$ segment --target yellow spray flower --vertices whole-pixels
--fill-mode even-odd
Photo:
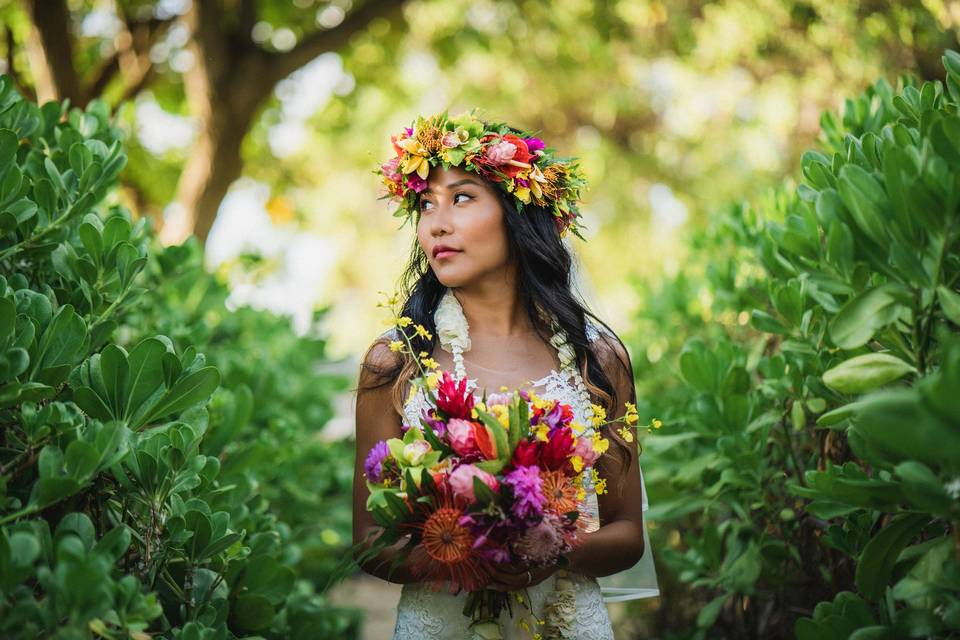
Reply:
[[[405,316],[394,319],[394,323],[398,326],[402,328],[406,327],[412,323],[412,318]]]
[[[584,501],[586,497],[586,492],[584,488],[582,487],[581,486],[578,490],[577,495],[577,500],[580,501]]]
[[[439,364],[432,358],[426,358],[421,361],[421,363],[424,367],[431,370],[439,368]]]
[[[606,452],[609,446],[609,440],[603,437],[599,432],[594,432],[592,439],[592,447],[594,452],[600,455]]]
[[[607,479],[601,479],[595,483],[595,491],[597,495],[602,495],[606,493],[606,487]]]
[[[402,350],[404,345],[403,341],[392,341],[389,343],[389,347],[392,352],[398,352]]]
[[[571,428],[576,436],[582,435],[586,427],[581,423],[573,419],[570,424]]]
[[[628,443],[633,442],[634,438],[633,434],[631,429],[627,427],[622,427],[617,431],[623,439]]]
[[[544,424],[539,424],[535,429],[535,434],[537,439],[545,442],[549,441],[549,435],[548,437],[549,427]]]
[[[605,409],[601,406],[596,404],[591,404],[591,406],[593,413],[590,419],[594,426],[601,426],[606,419],[606,413]]]
[[[418,324],[415,326],[416,334],[421,336],[428,340],[433,339],[431,334],[422,324]]]
[[[429,373],[426,377],[426,383],[430,389],[436,389],[439,383],[438,375],[435,373]]]
[[[491,411],[497,418],[500,423],[505,429],[509,430],[509,410],[507,406],[500,404],[491,405]]]
[[[571,463],[575,472],[579,473],[583,470],[584,462],[582,456],[576,455],[570,458]]]
[[[638,420],[637,410],[635,404],[629,402],[625,402],[626,410],[624,417],[626,424],[630,425],[635,424]]]

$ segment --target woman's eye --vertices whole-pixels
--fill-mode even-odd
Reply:
[[[459,196],[463,196],[469,199],[473,199],[471,195],[464,193],[460,192],[454,195],[454,201],[456,204],[456,198]],[[423,210],[427,204],[431,204],[429,200],[421,200],[420,205],[420,210]]]

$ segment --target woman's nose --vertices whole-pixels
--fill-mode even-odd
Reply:
[[[434,208],[431,218],[431,233],[434,235],[445,233],[449,234],[452,229],[452,221],[449,210],[444,204],[437,204]]]

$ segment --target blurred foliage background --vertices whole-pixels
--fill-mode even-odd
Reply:
[[[665,426],[644,439],[643,465],[651,499],[650,524],[664,599],[617,607],[618,626],[635,637],[785,637],[800,634],[956,634],[957,605],[940,594],[957,588],[957,574],[930,574],[958,526],[954,495],[923,485],[937,497],[919,505],[875,498],[930,479],[945,492],[960,472],[955,461],[895,455],[876,442],[870,450],[851,410],[817,429],[817,418],[874,389],[862,385],[835,390],[821,381],[827,371],[869,351],[893,356],[878,377],[857,361],[847,367],[887,386],[949,385],[957,380],[941,370],[948,347],[956,267],[955,124],[956,108],[944,83],[920,95],[923,81],[947,81],[942,55],[957,44],[960,2],[953,0],[835,2],[824,0],[671,1],[319,0],[0,0],[0,69],[28,100],[110,110],[128,158],[107,201],[147,224],[153,245],[141,286],[149,290],[120,322],[203,351],[223,378],[207,409],[214,415],[245,411],[248,426],[204,435],[203,453],[230,451],[221,469],[240,496],[257,494],[284,544],[272,551],[302,579],[297,607],[356,632],[351,616],[314,599],[349,536],[347,456],[352,426],[344,395],[359,353],[384,327],[375,307],[378,289],[391,289],[414,240],[409,227],[397,230],[372,169],[389,155],[389,135],[422,113],[479,107],[494,117],[541,132],[549,144],[581,158],[591,184],[583,206],[588,243],[574,244],[588,283],[587,299],[629,344],[643,410]],[[862,341],[828,331],[843,308],[883,285],[867,299],[882,318]],[[915,201],[938,212],[942,225],[892,232],[907,182],[929,186]],[[882,561],[864,553],[871,539],[890,529],[901,535]],[[828,494],[839,482],[870,495]],[[901,242],[901,256],[869,250]],[[5,255],[4,276],[24,268]],[[132,348],[138,332],[113,339]],[[888,136],[903,154],[879,145]]]

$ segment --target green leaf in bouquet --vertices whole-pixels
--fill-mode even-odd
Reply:
[[[391,438],[386,441],[391,455],[399,464],[404,460],[403,451],[405,445],[404,441],[398,438]]]
[[[515,393],[509,408],[509,418],[508,443],[509,454],[508,459],[512,456],[522,436],[522,430],[520,412],[520,405],[526,405],[525,401]]]
[[[404,521],[410,517],[411,513],[410,507],[408,507],[405,501],[394,492],[387,491],[383,493],[383,497],[390,510],[396,518],[401,521]]]
[[[497,501],[497,494],[478,477],[474,475],[473,482],[474,494],[478,502],[484,506],[496,503]]]
[[[475,463],[476,467],[482,470],[495,475],[501,472],[508,462],[504,460],[496,459],[494,460],[486,460]]]
[[[418,440],[424,440],[424,436],[420,429],[412,425],[406,432],[403,436],[402,441],[404,445],[412,444],[414,442]]]
[[[433,430],[433,427],[425,420],[421,418],[422,432],[423,437],[431,446],[433,450],[441,453],[440,458],[453,453],[453,450],[440,439]]]
[[[506,430],[496,417],[491,413],[481,410],[477,410],[478,415],[492,437],[495,446],[497,459],[506,462],[511,454],[508,441]]]

